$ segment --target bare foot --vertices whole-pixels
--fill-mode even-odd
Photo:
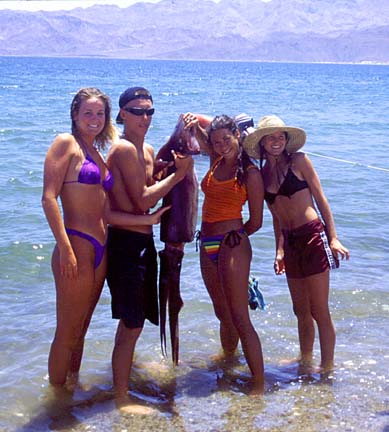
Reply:
[[[286,366],[297,365],[299,370],[303,373],[307,373],[312,372],[313,366],[313,359],[311,355],[308,355],[304,356],[300,356],[296,358],[288,359],[284,359],[280,361],[280,365]]]
[[[251,382],[252,387],[251,388],[248,394],[252,397],[258,397],[263,396],[263,395],[265,392],[265,385],[263,380],[257,380],[253,378]]]
[[[300,360],[298,366],[298,375],[310,375],[317,372],[316,368],[314,366],[311,361],[308,361]]]
[[[295,358],[291,359],[283,359],[280,361],[280,365],[285,366],[287,366],[299,363],[299,358]]]
[[[233,361],[237,359],[236,351],[229,353],[221,352],[217,354],[211,355],[210,358],[211,361],[217,363],[224,363],[222,362],[230,363],[235,362]]]
[[[325,363],[320,365],[320,373],[324,373],[324,374],[333,372],[335,368],[334,362],[332,361]]]
[[[137,404],[136,404],[132,401],[128,395],[122,395],[124,396],[116,397],[115,399],[115,403],[117,408],[119,409],[121,413],[129,414],[142,415],[150,415],[156,412],[156,410],[150,407],[145,406]]]
[[[333,363],[326,365],[325,367],[321,366],[310,366],[309,371],[310,374],[320,374],[321,380],[325,380],[332,377],[331,376],[331,375],[334,371],[335,367]]]
[[[157,411],[156,410],[152,408],[140,405],[132,404],[134,405],[126,405],[122,406],[119,408],[120,412],[127,414],[138,415],[149,415],[153,414]]]
[[[67,377],[67,382],[66,380],[65,386],[67,390],[73,392],[77,389],[87,392],[91,390],[94,387],[90,384],[82,384],[79,380],[79,373],[73,372],[75,373],[69,373]]]
[[[66,388],[70,391],[74,391],[76,387],[79,383],[79,373],[77,372],[71,372],[73,373],[68,373],[67,379],[65,385]]]

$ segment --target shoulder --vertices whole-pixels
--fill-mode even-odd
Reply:
[[[61,133],[63,134],[58,134],[55,138],[53,142],[53,144],[58,145],[75,144],[76,143],[76,139],[75,138],[72,134],[68,133]]]
[[[291,155],[291,159],[292,165],[298,169],[301,169],[307,166],[308,165],[312,165],[312,164],[307,154],[303,152],[296,152]]]
[[[303,152],[299,151],[291,154],[291,158],[293,162],[297,162],[305,159],[309,157]]]
[[[49,153],[60,156],[65,154],[70,155],[74,154],[77,149],[77,142],[75,138],[72,134],[68,133],[63,133],[56,136],[51,145],[49,149]]]
[[[144,147],[145,151],[153,157],[154,157],[154,150],[153,146],[147,143],[144,143]]]
[[[113,142],[109,150],[109,156],[119,156],[117,155],[124,156],[122,155],[127,154],[129,155],[133,153],[136,153],[136,148],[134,144],[130,141],[127,140],[123,138],[118,137],[118,139]]]
[[[115,167],[123,170],[125,166],[132,162],[136,157],[136,150],[134,145],[130,142],[122,138],[118,138],[110,147],[107,156],[107,164],[110,169],[112,169]]]
[[[317,174],[312,162],[309,158],[308,155],[302,152],[298,152],[293,154],[292,161],[292,168],[295,173],[301,175],[305,180],[309,181],[309,180],[317,177]]]
[[[250,160],[250,161],[247,165],[246,169],[247,171],[254,170],[255,170],[259,172],[260,171],[259,167]]]
[[[246,183],[249,188],[252,184],[253,185],[258,188],[258,185],[262,185],[263,183],[261,172],[259,168],[253,164],[250,164],[246,169]]]
[[[260,170],[257,166],[253,164],[249,164],[246,169],[247,175],[248,177],[253,176],[261,176],[261,174]]]

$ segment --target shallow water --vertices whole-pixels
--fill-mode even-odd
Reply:
[[[386,223],[389,205],[388,123],[382,114],[389,110],[389,68],[382,66],[139,61],[91,59],[50,59],[0,58],[0,100],[6,109],[0,110],[0,283],[0,430],[9,431],[200,431],[389,431],[387,330],[389,310],[387,274],[389,270],[389,230]],[[157,149],[171,133],[179,113],[189,110],[210,114],[247,112],[256,118],[269,113],[278,114],[289,123],[306,128],[309,139],[305,147],[317,169],[334,214],[339,237],[351,251],[351,259],[331,274],[331,309],[337,331],[336,370],[329,376],[300,374],[295,363],[286,364],[298,354],[297,330],[285,279],[272,274],[274,246],[270,215],[266,209],[263,228],[252,237],[253,253],[252,272],[259,280],[267,305],[266,311],[251,311],[251,316],[262,342],[265,363],[266,393],[262,398],[249,398],[249,371],[241,354],[233,365],[218,364],[209,359],[219,351],[218,325],[201,279],[195,243],[187,244],[182,272],[182,294],[185,306],[180,315],[180,365],[176,368],[161,356],[158,328],[147,324],[136,349],[136,363],[130,385],[131,395],[138,404],[156,410],[150,416],[123,414],[116,409],[112,398],[110,361],[116,324],[110,315],[110,295],[105,287],[88,332],[79,385],[72,394],[56,396],[47,383],[47,356],[55,325],[55,295],[50,266],[53,239],[40,206],[43,162],[46,151],[55,134],[69,129],[69,105],[74,92],[81,86],[96,85],[112,96],[115,116],[118,95],[126,87],[140,82],[153,92],[156,110],[148,140]],[[203,157],[195,157],[199,178],[205,173],[208,161]],[[162,249],[157,228],[155,232],[158,249]],[[319,348],[316,342],[314,360],[318,362]]]

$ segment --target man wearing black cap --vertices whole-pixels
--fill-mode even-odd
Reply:
[[[126,228],[113,226],[109,226],[107,247],[108,257],[107,280],[112,296],[112,317],[120,320],[118,326],[112,360],[114,390],[119,405],[128,405],[128,384],[136,341],[140,335],[146,319],[158,326],[157,263],[157,256],[153,239],[152,226],[139,225]],[[123,124],[124,128],[120,140],[110,148],[107,163],[116,181],[110,193],[110,201],[112,209],[137,214],[145,214],[180,181],[185,177],[187,170],[193,168],[193,158],[174,155],[176,171],[157,183],[153,180],[154,160],[154,149],[144,141],[154,113],[152,94],[144,87],[131,87],[122,93],[119,100],[120,110],[116,119],[118,124]]]

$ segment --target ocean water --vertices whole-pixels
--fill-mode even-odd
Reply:
[[[0,57],[0,292],[0,430],[5,431],[204,431],[389,431],[388,378],[389,355],[387,334],[389,321],[389,229],[387,224],[389,203],[389,67],[376,65],[292,64],[238,62],[137,61],[106,59],[22,58]],[[298,354],[297,328],[285,279],[272,273],[274,246],[270,214],[266,209],[263,228],[252,236],[253,252],[252,272],[258,279],[267,304],[266,310],[249,312],[263,344],[267,393],[260,399],[247,397],[248,370],[242,354],[228,370],[212,362],[209,358],[219,350],[218,324],[200,275],[198,255],[194,242],[186,245],[181,282],[181,290],[185,305],[180,315],[180,365],[176,368],[160,354],[159,329],[147,323],[136,348],[136,361],[130,385],[131,394],[141,404],[156,409],[150,416],[122,414],[116,410],[112,399],[110,359],[117,322],[111,319],[109,291],[105,287],[88,331],[79,385],[68,398],[55,398],[47,379],[47,357],[55,326],[55,293],[50,263],[54,241],[41,208],[42,175],[45,152],[56,134],[70,129],[69,106],[75,92],[83,86],[97,86],[111,96],[115,117],[119,94],[130,85],[142,85],[152,90],[156,111],[147,139],[157,150],[170,135],[181,112],[190,111],[213,115],[246,112],[256,119],[266,114],[278,114],[286,123],[306,128],[308,139],[304,148],[315,165],[333,212],[339,237],[350,250],[352,258],[331,274],[331,309],[337,331],[336,370],[328,377],[298,375],[296,364],[284,362]],[[195,160],[198,176],[203,177],[208,165],[208,159],[199,155]],[[319,346],[315,344],[315,360],[319,362]],[[162,248],[156,227],[155,231],[158,250]]]

